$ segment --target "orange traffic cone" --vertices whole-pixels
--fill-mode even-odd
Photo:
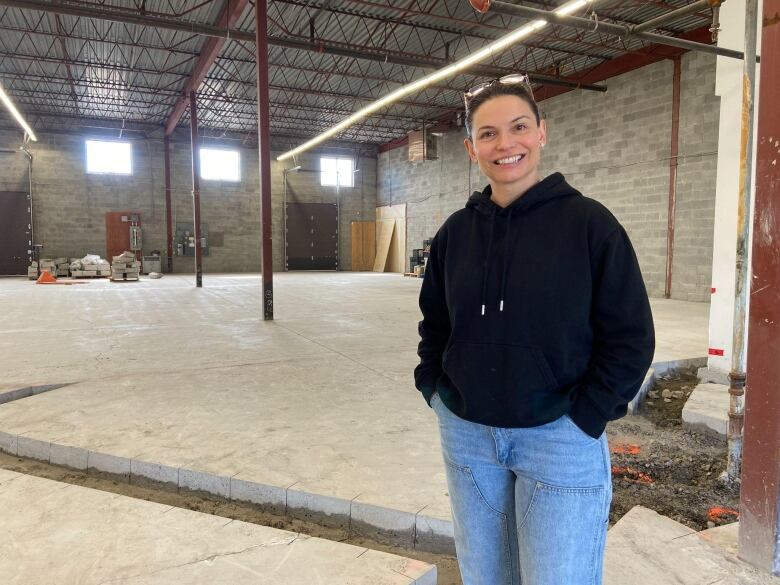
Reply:
[[[37,280],[37,284],[49,284],[56,283],[57,279],[47,270],[43,270]]]

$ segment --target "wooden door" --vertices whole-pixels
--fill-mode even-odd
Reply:
[[[287,239],[286,254],[286,266],[288,270],[338,270],[338,209],[336,204],[324,203],[288,203],[286,214]]]
[[[0,275],[25,275],[32,259],[31,225],[32,221],[29,194],[25,192],[0,192]]]
[[[115,211],[105,213],[106,233],[106,255],[105,259],[111,262],[113,257],[121,254],[125,251],[130,251],[130,226],[134,224],[141,226],[141,221],[140,214],[132,211]],[[136,258],[140,260],[140,251],[136,251]]]

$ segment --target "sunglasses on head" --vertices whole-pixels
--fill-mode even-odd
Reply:
[[[519,74],[508,75],[482,83],[471,88],[464,93],[464,103],[467,108],[471,100],[483,91],[496,83],[504,85],[521,85],[527,92],[529,96],[533,100],[533,91],[528,74]]]

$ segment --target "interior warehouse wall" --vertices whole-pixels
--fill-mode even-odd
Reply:
[[[166,255],[164,152],[162,139],[131,140],[133,152],[133,172],[131,176],[87,174],[85,139],[102,137],[40,131],[39,141],[29,146],[34,157],[33,188],[36,241],[44,244],[43,257],[80,257],[88,253],[106,256],[105,212],[127,210],[140,213],[143,227],[143,251],[159,250]],[[239,148],[241,156],[241,181],[237,183],[201,180],[201,220],[210,231],[210,255],[203,258],[204,272],[260,271],[260,211],[257,149]],[[356,163],[361,172],[355,173],[355,188],[340,188],[341,213],[340,268],[351,269],[350,221],[373,217],[376,203],[376,158],[363,156]],[[193,223],[190,144],[177,136],[171,145],[172,202],[174,223]],[[283,229],[283,169],[292,163],[272,161],[272,198],[273,264],[276,271],[284,270]],[[320,187],[318,173],[290,173],[288,195],[290,200],[302,202],[335,202],[336,188]],[[0,153],[0,190],[27,190],[27,161],[23,155]],[[296,161],[306,169],[319,169],[320,155],[354,156],[354,152],[324,149],[320,153],[305,154]],[[0,130],[0,147],[15,148],[22,142],[20,132]],[[174,272],[194,272],[194,260],[190,257],[174,257]],[[203,142],[205,146],[234,149],[232,144]]]
[[[580,192],[605,204],[626,227],[637,253],[650,296],[664,295],[671,131],[673,62],[666,60],[607,80],[608,93],[573,91],[542,102],[540,106],[548,122],[548,144],[542,155],[542,177],[559,170]],[[672,298],[701,301],[709,301],[718,131],[718,99],[714,94],[715,56],[689,52],[682,57],[680,128]],[[440,139],[440,159],[433,161],[408,163],[408,147],[402,147],[379,154],[377,204],[407,203],[407,249],[420,248],[424,239],[432,237],[443,221],[455,210],[462,208],[472,190],[484,187],[486,179],[469,160],[463,147],[464,129],[447,131]]]

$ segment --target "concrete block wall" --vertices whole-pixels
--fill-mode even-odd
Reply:
[[[131,140],[133,151],[133,172],[131,176],[86,174],[85,135],[41,132],[38,142],[29,145],[34,157],[33,188],[36,240],[44,244],[43,255],[47,257],[80,257],[90,252],[105,256],[105,212],[128,209],[141,214],[145,253],[155,249],[166,252],[164,150],[162,139]],[[201,220],[208,228],[214,244],[221,236],[223,246],[211,246],[209,255],[203,259],[204,272],[260,271],[260,220],[258,154],[256,149],[238,147],[241,157],[241,182],[201,181]],[[351,269],[350,221],[368,216],[373,218],[376,201],[376,159],[371,156],[360,156],[355,188],[340,188],[341,215],[340,268]],[[175,135],[171,145],[172,202],[174,223],[192,223],[191,151],[188,141]],[[283,227],[283,169],[293,163],[272,161],[272,222],[274,271],[284,270]],[[22,155],[0,153],[0,190],[27,190],[27,161]],[[322,201],[335,196],[335,189],[320,187],[318,173],[300,173],[304,180],[288,175],[295,187],[292,199],[298,201]],[[319,169],[319,156],[330,154],[354,156],[354,152],[324,148],[299,157],[297,162],[305,168]],[[21,133],[0,130],[0,148],[17,148],[21,141]],[[174,257],[174,272],[194,272],[194,260],[190,257]],[[235,148],[232,144],[215,144],[222,148]]]
[[[716,57],[699,53],[688,55],[682,61],[680,131],[672,289],[672,297],[685,300],[709,300],[712,279],[713,229],[715,213],[716,172],[718,151],[720,98],[714,94]]]
[[[634,244],[650,295],[663,297],[665,280],[673,63],[665,60],[608,80],[608,93],[573,91],[540,103],[548,124],[548,144],[542,158],[542,176],[560,170],[575,188],[606,205],[625,226]],[[715,57],[691,53],[682,57],[681,111],[675,255],[672,298],[705,301],[709,299],[718,118],[717,99],[714,93]],[[423,239],[432,236],[449,214],[462,207],[473,189],[481,189],[487,181],[467,157],[462,142],[466,132],[452,129],[440,139],[440,160],[421,163],[408,163],[406,146],[379,154],[377,204],[408,202],[408,249],[419,248]]]

